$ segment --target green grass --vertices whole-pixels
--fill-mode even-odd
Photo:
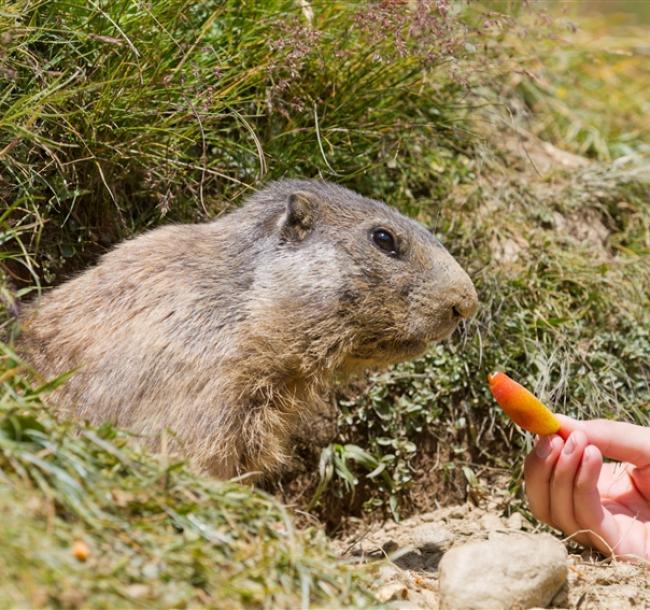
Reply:
[[[573,32],[565,18],[545,20],[535,10],[504,2],[512,16],[497,13],[497,3],[451,4],[449,11],[403,10],[395,3],[368,8],[360,2],[314,2],[311,23],[297,2],[276,0],[264,3],[107,0],[9,0],[0,10],[0,253],[0,327],[10,336],[17,302],[87,266],[115,242],[162,223],[206,219],[237,205],[249,191],[278,176],[321,176],[386,201],[433,227],[474,278],[483,304],[478,315],[450,344],[434,346],[425,357],[358,381],[340,394],[340,437],[320,455],[320,475],[302,476],[289,499],[299,508],[310,507],[330,528],[365,509],[402,511],[472,494],[495,468],[512,470],[513,492],[518,493],[518,467],[531,438],[509,425],[486,391],[485,374],[496,367],[508,370],[561,412],[583,417],[605,416],[649,424],[650,390],[650,189],[647,28],[591,18]],[[332,558],[320,532],[296,530],[286,508],[262,492],[193,475],[182,466],[142,454],[125,432],[56,421],[46,407],[48,386],[34,390],[7,350],[0,364],[0,537],[0,606],[164,606],[285,607],[370,604],[363,577]],[[86,539],[92,555],[86,564],[72,558],[71,544]]]

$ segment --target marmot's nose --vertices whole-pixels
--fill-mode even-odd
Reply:
[[[472,286],[461,293],[452,305],[452,313],[455,319],[468,319],[472,317],[478,308],[478,297],[473,286]]]

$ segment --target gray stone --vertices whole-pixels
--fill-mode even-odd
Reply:
[[[395,541],[391,539],[389,539],[382,543],[381,548],[382,551],[386,554],[394,553],[399,547],[399,544]]]
[[[547,606],[567,579],[567,551],[559,541],[547,534],[534,535],[521,533],[497,534],[487,541],[475,541],[453,548],[444,555],[439,565],[440,610],[524,609]]]
[[[424,569],[425,565],[424,555],[410,546],[402,548],[397,552],[389,556],[390,560],[394,562],[394,564],[403,570],[414,570],[418,571]]]

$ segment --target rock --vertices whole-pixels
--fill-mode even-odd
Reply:
[[[403,570],[418,571],[425,568],[425,560],[423,554],[415,550],[411,547],[405,547],[388,558],[395,563],[394,564]]]
[[[382,552],[386,554],[394,553],[399,547],[399,544],[395,541],[391,539],[389,539],[382,543],[381,548]]]
[[[437,610],[438,604],[437,596],[431,591],[425,589],[421,590],[417,589],[409,592],[408,601],[412,603],[414,608],[418,608],[420,610]]]
[[[618,563],[620,564],[615,564],[615,568],[610,570],[604,571],[596,576],[594,579],[594,583],[598,585],[604,585],[617,584],[624,580],[632,580],[635,575],[638,575],[639,571],[639,567],[634,565],[628,565]]]
[[[487,541],[475,541],[453,548],[444,555],[439,565],[440,610],[451,609],[459,610],[484,609],[525,609],[537,606],[544,607],[550,602],[567,579],[567,551],[561,543],[548,534],[532,535],[521,533],[497,534]]]
[[[458,506],[451,507],[447,515],[448,519],[463,519],[467,515],[470,510],[469,506],[466,504]]]
[[[420,589],[418,592],[421,602],[421,608],[429,608],[437,610],[438,606],[438,596],[432,591],[428,589]]]
[[[409,533],[410,543],[424,553],[430,553],[443,552],[449,549],[453,542],[453,536],[449,530],[439,524],[431,523],[422,523],[412,529]]]
[[[423,610],[422,604],[418,601],[414,601],[410,600],[405,600],[395,601],[391,602],[388,606],[391,610]]]
[[[381,527],[381,531],[385,534],[387,534],[394,531],[399,529],[400,525],[400,524],[394,521],[387,521],[383,523]]]
[[[436,511],[429,511],[431,512],[422,513],[418,516],[420,521],[423,522],[430,522],[438,520],[440,517],[439,513]]]

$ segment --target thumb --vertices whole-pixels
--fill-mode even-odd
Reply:
[[[586,434],[589,443],[598,447],[603,455],[614,460],[633,464],[639,468],[643,468],[650,465],[650,428],[624,422],[620,422],[601,419],[580,421],[561,415],[556,415],[561,424],[558,434],[566,440],[570,433],[576,430],[580,430]]]

